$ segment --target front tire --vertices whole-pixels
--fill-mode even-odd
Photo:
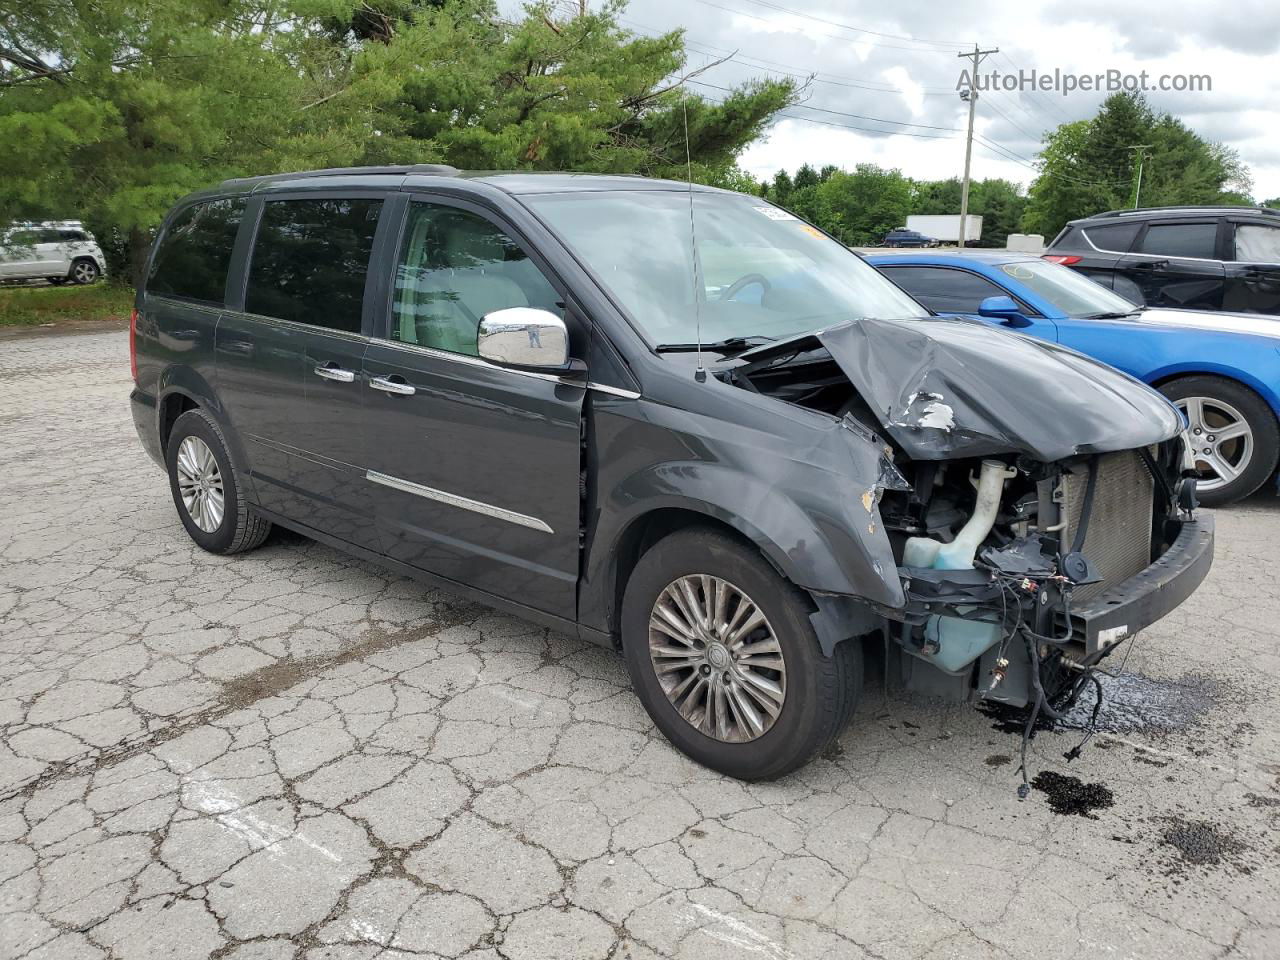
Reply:
[[[622,609],[622,649],[634,689],[655,724],[677,749],[713,770],[747,781],[776,779],[804,765],[838,736],[850,718],[862,685],[862,649],[855,639],[838,644],[832,658],[823,656],[809,617],[809,597],[776,573],[758,552],[718,530],[691,527],[664,538],[642,555],[627,584]]]
[[[1159,388],[1189,419],[1188,432],[1200,477],[1197,484],[1198,499],[1206,506],[1219,506],[1244,498],[1258,489],[1275,471],[1280,453],[1280,425],[1270,407],[1252,390],[1228,378],[1206,375],[1183,377],[1166,383]]]
[[[166,449],[166,460],[172,496],[180,518],[189,536],[204,550],[223,555],[238,553],[255,548],[265,540],[271,529],[271,523],[255,513],[241,493],[225,440],[216,421],[200,409],[192,409],[179,416],[171,431]]]
[[[100,271],[96,262],[88,258],[82,258],[73,262],[67,278],[72,282],[79,285],[86,285],[94,282],[100,277]]]

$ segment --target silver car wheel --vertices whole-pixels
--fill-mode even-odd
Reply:
[[[708,575],[688,575],[673,581],[660,593],[652,608],[649,624],[649,654],[658,681],[673,706],[689,724],[702,733],[721,742],[744,742],[756,739],[772,727],[781,713],[786,694],[786,663],[779,641],[763,611],[740,589],[724,579]]]
[[[203,532],[212,533],[218,530],[222,523],[225,507],[223,481],[216,459],[207,444],[197,436],[188,436],[182,440],[176,460],[177,482],[182,503],[193,523]]]
[[[1203,492],[1216,490],[1234,481],[1247,469],[1254,455],[1254,440],[1252,431],[1247,421],[1237,408],[1219,399],[1210,397],[1189,397],[1175,401],[1176,406],[1187,416],[1189,424],[1187,432],[1198,473],[1197,489]]]
[[[82,261],[75,263],[72,269],[72,277],[76,283],[83,284],[89,283],[96,279],[98,271],[94,265],[86,261]]]

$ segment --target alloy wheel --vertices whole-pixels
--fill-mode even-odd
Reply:
[[[177,481],[182,503],[193,523],[205,533],[213,533],[221,526],[225,508],[225,499],[223,481],[216,459],[207,444],[197,436],[187,436],[182,440],[176,460]]]
[[[786,662],[777,637],[765,614],[751,598],[728,580],[704,574],[683,576],[664,587],[653,606],[649,622],[649,650],[652,666],[666,697],[687,722],[702,733],[721,742],[747,742],[769,731],[779,717],[786,697]]]
[[[89,283],[96,279],[98,271],[94,265],[87,261],[82,261],[75,263],[72,269],[72,276],[76,283],[83,284]]]
[[[1237,479],[1248,467],[1254,455],[1254,440],[1252,430],[1244,416],[1237,408],[1222,400],[1210,397],[1189,397],[1175,401],[1176,406],[1186,415],[1189,423],[1187,434],[1198,473],[1197,489],[1203,492],[1216,490]]]

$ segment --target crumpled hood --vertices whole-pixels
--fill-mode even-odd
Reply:
[[[889,320],[862,318],[806,335],[824,346],[881,422],[886,432],[914,459],[945,459],[1019,451],[1045,463],[1076,455],[1135,448],[1169,439],[1184,429],[1181,417],[1166,399],[1129,375],[1064,347],[998,329],[980,321],[955,318]],[[794,339],[788,344],[774,343],[739,356],[748,362],[796,351]]]

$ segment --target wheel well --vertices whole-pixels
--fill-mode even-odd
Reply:
[[[716,530],[757,551],[757,545],[728,523],[703,513],[683,508],[661,508],[645,514],[630,524],[623,533],[614,552],[613,587],[613,602],[608,617],[610,630],[617,644],[620,632],[620,616],[624,592],[636,563],[649,548],[670,534],[694,525]],[[764,553],[765,558],[773,565],[769,557]]]
[[[191,409],[197,409],[200,405],[187,395],[174,392],[162,399],[159,415],[159,427],[161,450],[167,453],[167,443],[174,424],[181,415]]]

